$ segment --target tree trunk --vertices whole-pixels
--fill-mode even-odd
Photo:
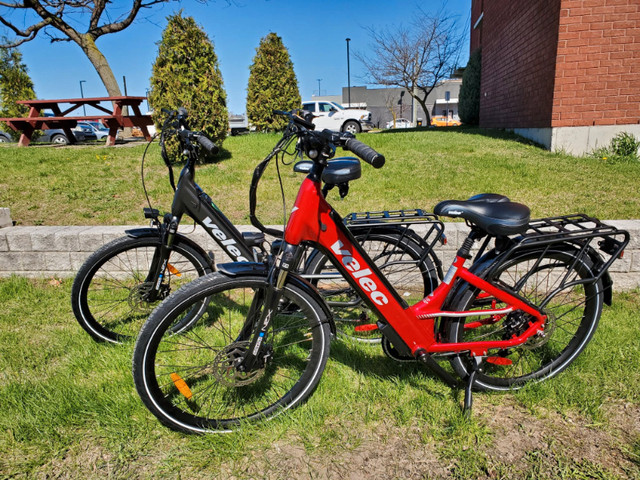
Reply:
[[[108,62],[96,45],[94,40],[88,33],[81,36],[81,40],[80,46],[96,70],[102,81],[107,91],[108,96],[122,96],[121,90]],[[123,133],[123,137],[132,137],[131,127],[125,127]],[[126,106],[123,109],[123,114],[128,116],[128,110]]]
[[[426,97],[425,100],[424,100],[416,96],[416,97],[413,98],[418,101],[418,102],[421,106],[422,107],[426,117],[425,123],[422,125],[427,127],[431,125],[431,117],[426,105]]]
[[[80,46],[96,70],[102,81],[106,89],[109,96],[121,96],[122,94],[114,75],[106,59],[97,47],[93,38],[90,35],[86,34],[82,36],[82,42]]]

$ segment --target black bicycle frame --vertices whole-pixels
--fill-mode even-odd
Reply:
[[[194,166],[189,164],[182,170],[172,205],[172,222],[175,218],[178,223],[185,212],[207,231],[207,232],[234,261],[243,262],[256,261],[253,249],[246,244],[241,232],[232,223],[218,208],[211,199],[194,181]]]
[[[246,244],[242,234],[220,210],[211,199],[195,182],[195,162],[194,158],[189,158],[181,173],[175,193],[170,214],[165,215],[164,223],[160,224],[161,248],[155,252],[146,281],[154,286],[148,294],[148,301],[154,301],[158,298],[164,273],[167,269],[170,255],[182,216],[186,213],[212,237],[220,247],[233,261],[240,262],[259,261],[252,247]]]

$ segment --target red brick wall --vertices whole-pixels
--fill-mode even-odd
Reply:
[[[482,38],[482,69],[480,111],[480,125],[484,127],[533,128],[550,126],[553,106],[554,79],[561,0],[492,0],[483,2]]]
[[[471,19],[470,48],[470,53],[479,48],[481,44],[482,34],[482,23],[476,25],[484,9],[484,0],[472,0],[471,11]]]
[[[558,49],[552,120],[553,127],[627,124],[640,123],[640,0],[562,0],[559,26]]]

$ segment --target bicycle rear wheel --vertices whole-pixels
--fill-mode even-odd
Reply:
[[[420,237],[408,229],[371,227],[352,231],[356,239],[401,297],[410,305],[422,299],[436,288],[438,283],[437,271],[430,256],[425,251],[426,246]],[[337,329],[342,336],[364,342],[379,343],[382,337],[377,329],[366,330],[367,325],[375,326],[376,319],[371,317],[371,311],[326,255],[319,251],[314,251],[305,267],[303,276],[309,279],[318,289],[321,295],[333,311]]]
[[[603,307],[603,286],[601,281],[562,288],[564,283],[593,277],[593,264],[586,256],[579,256],[574,250],[553,248],[548,251],[541,249],[529,250],[516,255],[496,268],[490,265],[478,275],[494,284],[498,283],[518,293],[540,308],[548,317],[543,331],[518,347],[490,352],[477,377],[475,387],[481,390],[505,390],[519,388],[529,381],[541,381],[556,375],[565,369],[587,345],[596,330]],[[504,340],[520,334],[528,327],[529,316],[521,312],[513,312],[497,321],[486,321],[483,325],[483,317],[470,317],[450,320],[442,326],[450,342]],[[475,288],[468,288],[449,309],[456,311],[478,310],[485,308],[500,308],[501,304],[492,298],[483,297]],[[464,379],[471,372],[469,359],[458,355],[451,362],[455,372]]]
[[[81,267],[74,281],[71,296],[73,312],[80,325],[94,340],[120,343],[135,338],[147,317],[160,301],[181,286],[196,278],[212,271],[210,260],[186,243],[177,238],[169,259],[169,265],[162,279],[159,298],[153,302],[148,302],[144,297],[152,286],[148,276],[153,259],[159,250],[161,243],[159,235],[134,238],[128,236],[117,239],[105,245],[91,255]],[[196,317],[198,309],[192,311],[192,318]]]
[[[192,433],[230,431],[245,423],[268,419],[302,403],[313,391],[319,381],[327,361],[331,336],[329,324],[319,303],[293,284],[286,283],[279,311],[274,315],[262,343],[267,353],[258,366],[249,372],[241,372],[235,367],[250,344],[251,325],[259,318],[262,307],[258,299],[263,298],[267,285],[266,274],[232,278],[219,274],[212,274],[196,280],[171,296],[156,309],[142,328],[134,350],[133,372],[136,388],[145,405],[163,424],[175,430]],[[209,299],[206,310],[191,328],[179,334],[172,333],[172,327],[204,300]]]

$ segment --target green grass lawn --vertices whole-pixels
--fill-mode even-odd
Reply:
[[[76,324],[69,307],[70,281],[13,279],[0,280],[0,296],[3,300],[0,326],[0,478],[221,478],[386,478],[492,478],[639,478],[640,466],[640,325],[637,321],[640,293],[614,294],[614,305],[605,309],[600,326],[591,344],[568,370],[550,381],[510,394],[476,394],[472,420],[465,420],[460,414],[461,392],[454,392],[416,364],[398,364],[386,358],[378,347],[333,341],[331,357],[318,389],[306,404],[267,423],[232,434],[187,436],[167,430],[145,409],[135,393],[131,375],[132,344],[114,345],[95,344]]]
[[[338,341],[332,343],[331,357],[317,391],[306,404],[267,423],[227,435],[187,436],[165,429],[144,407],[135,392],[131,374],[132,345],[96,345],[77,324],[69,307],[71,280],[10,278],[0,282],[0,479],[61,478],[266,478],[369,478],[392,479],[434,478],[473,479],[640,478],[640,325],[638,318],[640,291],[614,295],[614,306],[606,308],[593,341],[568,370],[552,380],[508,394],[476,394],[472,419],[465,419],[460,412],[462,393],[453,391],[417,364],[398,364],[386,358],[379,347]],[[640,197],[637,193],[640,165],[553,154],[507,135],[473,129],[458,129],[371,134],[358,137],[387,156],[387,165],[379,171],[363,164],[363,178],[352,184],[348,199],[333,201],[339,212],[420,207],[430,210],[440,199],[465,198],[478,192],[498,192],[531,206],[534,217],[582,211],[605,219],[639,218]],[[96,145],[71,147],[0,147],[0,206],[9,208],[18,225],[88,225],[145,223],[140,210],[146,205],[140,184],[141,145],[107,148]],[[248,188],[253,168],[270,150],[279,136],[269,134],[227,138],[219,162],[198,167],[198,182],[235,223],[248,223]],[[157,145],[151,147],[144,176],[154,207],[168,210],[172,196]],[[259,192],[262,222],[277,223],[283,215],[275,168],[270,168]],[[289,211],[300,178],[289,166],[282,168]]]
[[[423,208],[430,211],[439,200],[452,198],[463,199],[480,192],[501,193],[530,206],[534,217],[582,212],[605,219],[627,219],[640,217],[640,195],[636,192],[640,173],[640,163],[608,163],[604,160],[550,153],[538,147],[517,141],[515,136],[497,132],[463,128],[459,129],[362,134],[358,138],[386,155],[388,163],[378,171],[363,163],[363,177],[352,184],[349,196],[343,201],[332,195],[334,206],[342,213],[380,209]],[[95,146],[21,148],[12,145],[0,147],[0,206],[11,208],[12,218],[20,225],[91,225],[138,224],[145,223],[140,210],[146,205],[140,181],[140,161],[145,145],[111,148]],[[197,181],[234,223],[248,224],[248,189],[254,167],[271,149],[279,138],[277,134],[255,134],[227,138],[219,162],[199,166]],[[159,149],[155,144],[150,150],[145,167],[145,179],[153,205],[163,211],[169,210],[172,196],[166,170],[159,156]],[[281,222],[283,210],[274,166],[270,166],[258,192],[260,217],[265,224]],[[301,177],[286,166],[281,169],[287,194],[287,211],[291,206]]]

